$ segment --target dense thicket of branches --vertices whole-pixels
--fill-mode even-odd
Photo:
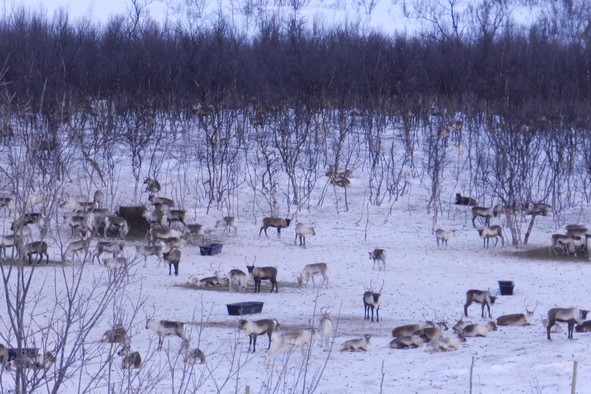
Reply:
[[[166,110],[190,110],[198,103],[229,107],[254,106],[259,109],[271,109],[279,105],[305,105],[309,108],[380,108],[395,113],[429,111],[432,104],[454,110],[504,113],[508,110],[525,118],[560,116],[564,119],[586,121],[591,96],[590,47],[583,41],[558,41],[535,25],[528,31],[514,31],[509,28],[493,36],[485,33],[468,37],[390,37],[378,34],[360,34],[352,28],[307,30],[296,19],[284,23],[272,18],[263,23],[257,35],[248,38],[237,33],[222,19],[206,30],[190,31],[175,29],[149,21],[131,26],[124,17],[115,18],[101,28],[85,21],[70,22],[66,14],[59,14],[51,20],[43,16],[20,11],[6,16],[0,21],[0,56],[7,71],[4,80],[16,99],[26,101],[39,113],[54,113],[65,106],[70,110],[82,109],[95,99],[114,101],[120,111],[148,105]]]

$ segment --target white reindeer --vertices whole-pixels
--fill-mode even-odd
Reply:
[[[489,248],[489,242],[490,238],[495,238],[495,242],[494,247],[498,244],[498,238],[501,238],[502,242],[502,246],[504,246],[504,240],[502,227],[499,225],[494,225],[492,226],[483,227],[478,229],[479,236],[483,239],[483,247]]]
[[[448,246],[448,242],[455,234],[455,230],[444,230],[440,228],[438,228],[435,232],[438,247],[439,246],[441,241],[441,245],[442,247],[445,243],[446,248]]]
[[[483,324],[469,324],[464,327],[462,331],[462,337],[486,337],[492,331],[497,331],[497,326],[493,321],[489,321]]]
[[[321,309],[322,317],[320,318],[318,331],[320,338],[320,343],[323,347],[324,352],[330,350],[330,341],[334,334],[334,324],[331,318],[327,308]]]
[[[314,329],[301,329],[301,330],[281,332],[274,332],[271,339],[271,345],[267,354],[265,364],[268,364],[271,358],[280,350],[287,349],[299,348],[303,359],[305,359],[305,351],[312,348],[316,340],[316,333]]]
[[[236,286],[240,292],[246,291],[248,279],[248,275],[241,270],[237,269],[232,269],[229,273],[229,291],[231,292],[235,291]]]
[[[268,349],[270,349],[272,340],[272,336],[274,331],[280,325],[276,319],[264,319],[252,321],[241,319],[239,322],[239,329],[249,336],[249,346],[248,350],[250,353],[251,345],[253,354],[256,350],[257,337],[260,335],[266,334],[269,340]]]
[[[299,237],[299,245],[305,247],[306,247],[306,237],[310,235],[316,235],[315,230],[315,228],[313,227],[308,226],[300,222],[299,221],[296,225],[295,230],[295,235],[294,246],[297,242]]]
[[[159,335],[159,341],[157,350],[161,350],[163,342],[165,336],[177,336],[181,338],[181,339],[185,339],[186,334],[185,327],[185,323],[176,321],[147,319],[146,324],[146,329],[150,329],[155,332]]]
[[[323,280],[320,286],[324,284],[328,289],[328,268],[326,263],[315,263],[313,264],[307,264],[301,272],[297,278],[299,287],[305,287],[308,283],[311,278],[312,280],[313,287],[317,287],[315,285],[314,277],[318,275],[322,276]]]
[[[234,234],[237,234],[237,228],[238,220],[233,216],[226,216],[216,222],[215,227],[216,228],[224,227],[223,234],[227,233],[230,234],[230,229],[234,229]]]

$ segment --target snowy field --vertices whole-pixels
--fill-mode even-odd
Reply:
[[[219,240],[224,244],[221,254],[201,257],[199,245],[184,245],[178,276],[168,275],[168,268],[150,256],[145,267],[136,259],[124,286],[125,295],[112,302],[86,340],[97,348],[101,362],[111,346],[97,343],[115,321],[122,320],[130,329],[132,349],[140,352],[145,363],[139,370],[123,371],[117,355],[99,375],[115,393],[128,382],[140,392],[245,392],[247,385],[252,392],[374,393],[383,392],[426,393],[456,393],[473,391],[480,393],[549,393],[570,391],[574,360],[578,362],[577,393],[591,390],[589,336],[575,332],[575,340],[567,340],[565,333],[554,334],[550,343],[541,322],[551,307],[591,307],[587,287],[590,265],[586,258],[547,257],[550,234],[564,230],[556,227],[552,216],[538,218],[528,247],[497,246],[484,249],[470,218],[469,208],[452,204],[456,191],[451,184],[443,187],[443,206],[436,227],[457,230],[448,247],[438,247],[433,232],[433,215],[425,210],[429,186],[411,178],[409,191],[391,209],[387,202],[381,207],[367,205],[366,178],[361,168],[353,173],[347,195],[349,210],[344,210],[344,189],[330,187],[322,206],[314,205],[293,215],[293,222],[278,239],[274,229],[269,229],[269,237],[259,237],[260,222],[268,213],[252,209],[252,190],[241,188],[237,235],[223,234],[222,229],[214,227],[222,212],[209,211],[193,202],[189,193],[184,197],[192,223],[201,223],[207,228],[206,241]],[[427,320],[446,321],[450,328],[461,318],[467,289],[498,290],[498,280],[515,281],[513,296],[500,296],[492,309],[493,317],[536,308],[533,324],[527,327],[501,327],[484,338],[469,338],[457,352],[429,353],[424,348],[396,350],[389,347],[393,327]],[[260,335],[256,354],[248,353],[248,338],[237,329],[239,316],[229,316],[225,304],[245,301],[264,301],[263,313],[246,317],[250,319],[275,318],[281,323],[278,331],[305,328],[311,323],[317,325],[321,308],[328,307],[337,328],[332,349],[325,353],[317,343],[304,364],[299,352],[279,353],[265,364],[267,337]],[[55,318],[55,299],[62,291],[63,275],[81,266],[77,257],[62,267],[58,243],[68,244],[69,230],[60,218],[66,212],[60,209],[49,239],[51,264],[36,269],[32,285],[37,296],[29,324],[43,326],[43,319]],[[254,294],[251,280],[246,293],[230,293],[227,289],[195,288],[187,285],[188,278],[211,276],[214,269],[226,275],[233,267],[246,271],[246,261],[255,261],[257,266],[277,266],[279,293],[269,294],[269,281],[263,281],[261,294]],[[158,337],[144,326],[146,317],[187,322],[191,346],[198,347],[206,354],[207,364],[187,367],[177,355],[182,341],[174,337],[165,339],[162,351],[156,351]],[[298,287],[296,278],[305,264],[327,262],[330,271],[328,288]],[[364,321],[362,295],[372,284],[376,291],[383,286],[379,322]],[[340,352],[340,343],[367,334],[372,336],[368,352]],[[102,265],[85,262],[82,285],[92,287],[108,270]],[[315,226],[316,236],[307,237],[307,247],[294,246],[294,228],[297,221]],[[118,188],[120,201],[132,203],[133,183],[124,166]],[[387,250],[386,271],[373,269],[367,253],[377,247]],[[66,385],[70,390],[90,384],[89,377],[96,373],[97,364],[86,365],[82,374]],[[63,188],[75,195],[89,183],[75,176]],[[184,176],[161,177],[163,197]],[[591,224],[586,209],[571,212],[572,223]],[[144,242],[128,240],[123,254],[133,260],[136,246]],[[469,321],[480,322],[480,305],[469,307]],[[1,294],[3,323],[7,331],[5,292]],[[11,387],[9,371],[2,374],[2,387]],[[104,384],[90,392],[109,392]],[[52,346],[51,329],[46,340],[48,349]],[[5,233],[12,219],[5,217]],[[325,178],[318,184],[318,194],[324,186]],[[503,224],[503,215],[492,222]],[[142,194],[142,202],[147,204],[147,194]]]

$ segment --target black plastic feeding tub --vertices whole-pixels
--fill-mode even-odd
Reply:
[[[223,244],[219,243],[212,243],[208,244],[205,244],[200,246],[200,252],[202,256],[206,256],[219,254],[222,250]]]
[[[503,281],[499,280],[498,283],[499,283],[500,295],[513,295],[514,283],[513,281]]]
[[[242,302],[238,303],[226,304],[229,315],[246,315],[250,314],[261,313],[263,306],[264,302]]]

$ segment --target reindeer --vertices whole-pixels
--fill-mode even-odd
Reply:
[[[205,243],[205,231],[203,225],[199,224],[187,224],[184,228],[183,232],[183,236],[186,240],[190,238],[191,242],[194,243],[194,237],[202,237],[202,243]]]
[[[548,311],[547,339],[551,340],[550,330],[552,326],[557,322],[566,322],[568,325],[567,333],[568,331],[568,339],[573,339],[573,332],[575,323],[582,324],[586,318],[589,311],[576,308],[553,308]]]
[[[256,346],[257,338],[260,335],[267,334],[269,341],[267,350],[269,350],[271,343],[271,339],[273,332],[275,328],[279,327],[279,322],[275,319],[264,319],[252,321],[248,321],[242,318],[239,322],[239,329],[249,336],[249,346],[248,351],[250,352],[252,345],[252,350],[253,354],[256,350]]]
[[[551,239],[551,244],[549,247],[549,255],[552,255],[553,251],[557,256],[558,254],[556,251],[556,246],[559,246],[562,251],[562,255],[574,254],[575,258],[577,254],[576,252],[577,248],[576,247],[575,240],[572,236],[568,235],[560,234],[552,234]]]
[[[235,217],[231,216],[226,216],[216,222],[215,227],[216,228],[224,227],[223,234],[227,233],[230,234],[230,229],[234,229],[234,233],[237,234],[237,220]]]
[[[13,199],[10,197],[0,197],[0,209],[2,208],[6,208],[7,211],[8,209],[8,215],[10,216],[11,213],[14,208],[14,206]]]
[[[165,206],[163,212],[166,216],[168,225],[169,228],[173,222],[180,222],[183,226],[184,229],[186,226],[185,218],[186,214],[186,211],[181,209],[170,209],[169,207]]]
[[[166,229],[168,225],[167,217],[163,211],[159,210],[155,210],[153,211],[144,211],[142,215],[148,222],[150,228],[155,228]]]
[[[104,219],[104,225],[105,223],[104,232],[104,237],[106,237],[109,231],[117,231],[118,235],[122,238],[126,237],[129,231],[129,227],[127,222],[124,218],[117,215],[106,215]]]
[[[413,334],[409,335],[398,336],[391,340],[389,344],[390,348],[397,349],[417,348],[417,347],[421,346],[427,342],[424,336],[419,334]]]
[[[295,235],[294,246],[297,242],[297,241],[299,237],[299,245],[305,247],[306,247],[306,236],[309,235],[316,235],[314,227],[310,227],[300,222],[299,221],[296,225],[295,230]]]
[[[95,252],[93,253],[92,262],[96,257],[100,261],[101,254],[106,253],[111,253],[112,257],[116,257],[123,252],[125,246],[124,242],[102,241],[97,242]]]
[[[392,330],[392,337],[409,336],[418,331],[430,327],[434,327],[435,325],[433,321],[427,321],[423,324],[409,324],[396,327]]]
[[[591,332],[591,320],[587,320],[582,323],[576,325],[575,327],[575,331],[580,333],[583,332]]]
[[[462,337],[484,337],[488,335],[492,331],[497,331],[497,326],[493,321],[489,321],[483,324],[469,324],[464,327],[462,333]]]
[[[241,292],[246,290],[248,278],[247,274],[241,270],[237,269],[231,269],[229,273],[229,291],[233,293],[233,289],[237,286],[239,291]]]
[[[503,211],[500,205],[496,205],[495,207],[489,208],[477,206],[472,207],[471,212],[472,210],[472,222],[474,227],[476,227],[475,220],[478,217],[483,217],[485,220],[485,226],[489,226],[491,218],[496,217]]]
[[[364,320],[369,320],[369,313],[371,308],[371,321],[374,322],[374,308],[376,313],[376,321],[379,322],[379,309],[381,304],[381,300],[380,298],[383,287],[385,282],[384,281],[379,291],[377,292],[373,291],[372,283],[370,280],[370,290],[364,292],[363,296],[364,310],[365,308],[364,315]]]
[[[532,215],[537,215],[548,216],[548,215],[552,210],[552,206],[548,204],[542,203],[534,203],[532,207],[527,211],[527,214]]]
[[[0,344],[0,364],[4,366],[6,366],[9,360],[9,352],[7,348],[2,344]]]
[[[473,206],[474,207],[478,205],[476,200],[474,198],[466,196],[462,196],[460,193],[456,193],[456,197],[455,202],[456,205]]]
[[[492,318],[490,310],[490,305],[494,305],[497,297],[491,295],[490,291],[486,291],[478,290],[471,289],[466,292],[466,301],[464,307],[464,315],[468,316],[467,310],[470,305],[475,302],[481,304],[482,310],[481,316],[485,319],[484,309],[486,305],[488,312],[489,318]]]
[[[417,330],[411,335],[422,335],[427,342],[433,340],[443,337],[443,331],[449,330],[445,322],[440,322],[437,327],[425,327]]]
[[[56,361],[56,359],[52,352],[47,351],[43,354],[42,358],[36,354],[34,355],[23,354],[13,359],[6,364],[6,369],[10,371],[13,365],[22,368],[43,369],[47,369],[50,365]]]
[[[74,236],[75,232],[80,230],[82,228],[89,228],[90,217],[85,212],[81,214],[71,214],[62,216],[71,229],[71,235]]]
[[[466,338],[460,334],[458,334],[454,337],[444,337],[436,339],[432,341],[425,345],[425,351],[433,352],[448,351],[458,350],[462,345],[462,343],[466,342]]]
[[[305,357],[305,348],[312,348],[316,340],[316,333],[314,329],[310,328],[311,329],[303,329],[295,331],[279,332],[274,332],[271,339],[271,344],[266,357],[265,364],[268,364],[270,359],[280,350],[285,349],[300,348],[301,353],[303,360]]]
[[[253,266],[247,266],[248,272],[252,277],[255,284],[255,288],[254,292],[256,293],[260,292],[261,280],[269,280],[271,283],[271,294],[274,287],[276,293],[278,292],[277,275],[277,268],[268,266],[266,267],[255,267],[253,262]]]
[[[172,266],[174,266],[175,276],[178,276],[178,272],[179,264],[181,256],[181,251],[178,249],[174,248],[169,251],[170,252],[163,253],[163,258],[169,265],[169,275],[171,275]]]
[[[174,207],[175,203],[172,199],[164,198],[166,197],[155,196],[154,194],[150,194],[148,198],[148,199],[155,209],[161,209],[162,207],[166,207],[170,208]]]
[[[191,364],[205,364],[206,362],[205,356],[203,352],[198,348],[190,349],[188,340],[184,340],[179,351],[180,354],[184,355],[184,363]]]
[[[128,339],[127,332],[125,328],[121,325],[117,325],[113,328],[108,330],[104,333],[102,338],[102,342],[109,343],[126,343]]]
[[[526,306],[526,314],[521,313],[517,314],[511,314],[499,316],[496,321],[497,326],[527,326],[531,325],[533,318],[535,310],[538,304],[537,303],[535,308],[531,312]]]
[[[147,319],[146,324],[146,329],[150,329],[155,332],[159,335],[159,341],[157,350],[161,350],[163,342],[165,336],[177,336],[182,339],[185,339],[186,332],[185,329],[185,323],[176,321],[162,320]]]
[[[173,238],[178,238],[179,240],[182,236],[182,233],[180,231],[173,229],[169,229],[151,228],[148,232],[150,236],[150,240],[148,245],[154,245],[158,241],[167,241]]]
[[[367,351],[369,345],[370,339],[372,335],[368,334],[364,334],[362,338],[359,338],[348,340],[342,343],[340,350],[343,351],[348,351],[355,352],[359,350]]]
[[[313,287],[315,287],[314,276],[319,275],[323,276],[323,280],[320,285],[321,287],[324,283],[328,289],[328,269],[326,263],[316,263],[312,264],[307,264],[301,272],[297,278],[299,287],[306,286],[311,278],[312,279]]]
[[[495,242],[494,246],[495,248],[498,242],[498,237],[500,237],[502,241],[502,246],[504,246],[504,240],[502,227],[499,225],[492,225],[494,226],[489,226],[478,229],[479,236],[483,239],[483,247],[489,248],[489,242],[490,238],[495,238]]]
[[[435,232],[438,247],[439,245],[440,247],[440,242],[441,240],[441,245],[442,247],[445,243],[446,248],[448,246],[448,242],[455,234],[455,230],[445,230],[438,228]]]
[[[122,366],[123,369],[136,369],[141,367],[142,360],[140,355],[138,351],[132,352],[129,345],[125,345],[117,354],[122,357],[123,355]]]
[[[4,255],[5,259],[7,257],[6,248],[9,247],[15,248],[17,256],[19,254],[22,247],[23,239],[20,235],[16,234],[10,234],[5,236],[0,236],[0,256]]]
[[[43,213],[35,212],[29,212],[31,213],[26,213],[14,221],[12,222],[10,230],[15,231],[19,231],[24,225],[31,224],[35,224],[38,228],[42,228],[45,223],[45,216]]]
[[[103,192],[99,190],[96,190],[93,197],[93,201],[95,204],[97,208],[102,208],[104,201],[105,196]]]
[[[49,262],[48,245],[45,241],[34,241],[24,245],[23,252],[19,255],[27,256],[29,261],[29,265],[33,264],[31,258],[34,253],[39,256],[37,263],[38,264],[43,260],[43,256],[46,256],[46,266]]]
[[[328,351],[330,348],[330,341],[334,334],[334,325],[329,313],[328,308],[321,308],[321,318],[320,318],[318,331],[320,336],[321,343],[324,351]]]
[[[160,263],[163,258],[163,247],[160,245],[136,245],[136,254],[144,257],[144,267],[146,267],[147,257],[154,256],[158,257]]]
[[[129,263],[127,258],[126,257],[118,256],[120,257],[115,257],[109,258],[104,260],[104,264],[108,269],[110,271],[117,271],[121,270],[126,271]]]
[[[277,230],[277,237],[280,238],[281,236],[281,229],[286,228],[290,225],[291,219],[286,218],[286,219],[266,217],[263,220],[263,224],[260,229],[259,234],[259,238],[263,230],[268,239],[267,229],[270,227],[275,227]]]
[[[64,253],[62,258],[62,262],[67,262],[69,258],[72,254],[77,256],[79,252],[83,252],[85,257],[88,253],[90,245],[90,239],[85,239],[83,240],[76,240],[71,242],[66,249]]]
[[[149,177],[144,180],[144,185],[146,185],[145,190],[145,192],[153,193],[157,193],[161,190],[161,186],[159,182],[155,179]]]
[[[377,248],[370,252],[369,253],[369,260],[373,260],[373,269],[375,269],[375,266],[377,261],[381,262],[381,264],[383,268],[383,270],[385,270],[386,262],[386,250]],[[378,263],[378,268],[380,268],[380,263]]]

